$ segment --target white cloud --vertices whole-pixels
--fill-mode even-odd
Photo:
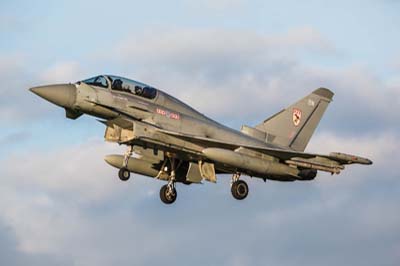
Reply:
[[[204,70],[207,66],[215,69],[217,66],[230,68],[235,67],[241,69],[250,65],[255,66],[259,63],[265,64],[267,59],[278,59],[278,60],[295,57],[297,52],[304,51],[311,51],[315,50],[321,53],[331,53],[335,51],[334,47],[315,29],[307,27],[290,30],[284,34],[274,35],[267,35],[252,31],[229,30],[215,29],[182,30],[159,32],[156,34],[136,34],[121,40],[115,51],[120,57],[120,59],[146,66],[154,63],[159,64],[170,63],[170,66],[160,65],[163,67],[170,67],[184,71],[191,71],[194,69]],[[228,63],[235,63],[233,66]]]
[[[94,139],[85,144],[74,145],[57,152],[32,151],[15,154],[0,162],[3,180],[0,190],[0,201],[1,217],[16,231],[21,251],[34,254],[42,253],[55,255],[60,258],[71,255],[76,265],[107,265],[115,263],[121,259],[123,264],[150,264],[158,260],[151,255],[158,249],[158,257],[183,252],[190,253],[186,243],[194,241],[204,248],[206,252],[210,252],[230,239],[243,239],[244,251],[233,258],[214,255],[223,265],[235,265],[253,257],[252,248],[258,241],[257,235],[262,235],[284,247],[289,244],[281,241],[278,233],[283,226],[298,234],[296,223],[307,223],[312,219],[323,222],[326,215],[333,215],[335,224],[342,214],[342,209],[358,197],[361,205],[357,207],[357,219],[345,218],[360,228],[357,232],[370,232],[375,242],[380,233],[394,230],[399,215],[387,216],[394,208],[379,209],[386,202],[382,199],[370,207],[363,199],[369,195],[348,193],[359,190],[363,183],[374,179],[375,170],[369,173],[369,167],[363,167],[364,181],[352,182],[354,173],[358,174],[355,168],[350,167],[343,174],[346,178],[332,177],[340,184],[335,186],[322,180],[327,179],[324,175],[313,182],[284,184],[270,182],[266,184],[253,180],[249,182],[252,195],[244,202],[234,201],[229,193],[228,179],[222,176],[218,185],[192,186],[178,186],[179,197],[175,206],[164,206],[159,201],[157,192],[161,182],[136,176],[130,182],[122,183],[116,177],[117,170],[107,165],[103,160],[104,155],[111,153],[121,153],[125,151],[112,144],[104,144],[102,140]],[[380,169],[398,161],[394,158],[396,150],[391,144],[396,137],[389,135],[373,136],[355,139],[336,136],[330,133],[318,134],[310,149],[325,152],[334,150],[347,151],[367,155],[372,153],[376,164]],[[378,220],[362,221],[378,212],[388,219],[383,223]],[[232,234],[238,228],[242,228],[243,223],[252,227],[248,237],[239,232]],[[208,237],[218,233],[222,238],[210,244]],[[272,251],[283,251],[278,247],[268,243],[265,247]],[[225,256],[233,246],[229,244],[219,252]],[[320,225],[317,229],[305,227],[306,232],[317,234],[314,230],[323,230]],[[243,216],[237,216],[237,212],[247,213],[246,217],[256,217],[249,220]],[[270,255],[269,261],[281,262],[278,257]],[[211,217],[209,227],[203,223],[206,216]],[[395,182],[394,178],[380,180],[384,182]],[[257,266],[260,261],[258,256],[253,262]],[[340,245],[344,241],[336,239],[335,244]],[[293,204],[293,197],[302,199]],[[357,234],[351,235],[353,241],[358,238]],[[219,215],[222,208],[225,215]],[[17,161],[22,162],[15,167]],[[389,162],[384,159],[390,157]]]
[[[29,186],[47,189],[53,191],[78,193],[82,197],[93,200],[104,197],[113,193],[112,186],[114,180],[112,177],[116,176],[115,170],[106,165],[103,159],[105,155],[118,151],[121,153],[125,152],[115,145],[108,143],[103,143],[103,140],[92,140],[83,144],[79,144],[63,150],[52,150],[45,152],[37,151],[33,157],[31,151],[20,154],[10,154],[2,164],[3,173],[7,176],[12,176],[25,186]],[[111,178],[102,179],[100,178],[105,177],[104,173],[109,173]],[[14,162],[20,162],[16,168]],[[16,180],[7,180],[15,184]]]
[[[324,153],[326,154],[330,152],[341,152],[353,154],[371,158],[375,163],[381,166],[389,166],[397,162],[400,157],[397,153],[400,147],[397,143],[398,136],[392,133],[384,132],[378,135],[339,136],[330,132],[323,131],[310,140],[310,144],[307,148],[307,151],[312,152]]]
[[[319,133],[311,142],[309,150],[317,152],[343,151],[369,157],[375,161],[373,166],[350,166],[339,176],[321,176],[312,182],[285,184],[255,180],[249,181],[251,193],[245,202],[234,201],[229,193],[229,177],[220,176],[218,185],[207,184],[203,186],[178,186],[179,196],[174,206],[164,206],[159,202],[158,193],[161,182],[144,178],[134,178],[133,182],[123,183],[116,178],[117,170],[107,165],[103,160],[105,154],[125,151],[97,140],[47,152],[32,150],[11,154],[0,163],[2,182],[0,189],[0,216],[16,233],[22,250],[31,253],[44,253],[71,258],[76,265],[151,265],[163,263],[204,265],[211,260],[217,265],[240,265],[247,261],[254,265],[330,265],[347,263],[362,266],[361,260],[390,264],[399,247],[397,224],[399,219],[395,204],[399,187],[395,166],[398,161],[397,133],[370,133],[351,135],[337,135],[340,129]],[[268,36],[254,32],[210,30],[168,32],[159,34],[136,36],[117,48],[118,60],[130,74],[139,69],[132,77],[143,76],[143,81],[157,84],[207,113],[233,118],[261,119],[322,84],[327,84],[338,93],[334,111],[342,119],[337,127],[346,121],[354,128],[355,109],[362,109],[366,105],[383,116],[398,110],[398,106],[385,104],[398,97],[396,89],[387,88],[384,81],[375,78],[374,74],[362,68],[347,66],[343,70],[308,67],[300,63],[298,54],[315,52],[328,56],[335,51],[327,40],[312,28],[302,28],[282,35]],[[77,79],[80,72],[80,62],[55,63],[38,80],[52,82],[63,82]],[[390,234],[394,237],[389,239],[381,238]],[[375,217],[386,217],[385,222]],[[376,120],[368,122],[375,127]]]
[[[58,62],[42,71],[33,69],[29,69],[29,58],[19,55],[7,55],[9,56],[0,55],[0,78],[5,85],[0,87],[0,120],[8,123],[12,125],[21,124],[38,117],[43,118],[44,115],[48,117],[54,113],[50,110],[55,107],[27,90],[31,87],[55,83],[63,83],[74,82],[83,78],[83,69],[78,62]]]
[[[343,135],[337,135],[331,132],[324,131],[317,133],[315,137],[311,139],[306,151],[315,153],[328,154],[331,152],[340,152],[357,155],[363,157],[369,158],[373,161],[373,165],[368,166],[352,165],[348,165],[339,176],[331,176],[327,174],[319,173],[319,182],[315,184],[322,189],[330,189],[324,185],[344,187],[349,187],[361,184],[368,178],[375,180],[378,178],[381,182],[387,182],[391,179],[396,178],[397,174],[394,167],[400,158],[398,151],[400,147],[397,143],[398,135],[393,133],[385,132],[378,134],[353,136]]]
[[[400,90],[364,66],[350,65],[342,65],[338,67],[325,67],[301,64],[304,55],[313,58],[317,55],[322,56],[328,60],[339,53],[333,44],[314,28],[304,27],[290,30],[284,34],[267,35],[252,31],[209,29],[165,31],[154,34],[137,34],[121,39],[110,59],[123,66],[129,77],[136,78],[156,86],[183,100],[208,115],[232,121],[243,120],[243,123],[255,123],[260,121],[315,89],[319,87],[328,87],[336,93],[335,100],[328,111],[333,118],[330,124],[339,130],[355,128],[353,122],[360,128],[367,128],[371,130],[383,127],[393,128],[398,127],[392,122],[399,119]],[[353,106],[357,101],[357,108]]]
[[[81,226],[79,224],[82,219],[82,210],[76,209],[77,205],[103,200],[124,188],[116,184],[116,170],[105,164],[103,157],[108,153],[115,152],[116,148],[96,140],[87,143],[70,147],[60,151],[54,150],[48,152],[32,151],[10,155],[0,163],[2,170],[3,181],[1,191],[0,209],[2,210],[2,216],[14,229],[20,241],[20,248],[26,252],[42,253],[55,252],[59,246],[55,246],[51,243],[60,241]],[[62,201],[68,199],[66,204]]]
[[[122,232],[114,232],[123,227],[133,234],[138,235],[141,225],[128,229],[134,224],[126,210],[113,207],[110,214],[100,220],[98,225],[91,220],[97,215],[90,209],[95,208],[97,204],[104,205],[109,201],[121,200],[121,206],[125,206],[122,201],[131,200],[130,195],[140,195],[143,199],[156,194],[153,188],[143,190],[142,185],[147,182],[145,178],[138,178],[134,174],[129,182],[121,182],[117,176],[117,170],[104,162],[104,156],[111,153],[123,153],[124,149],[114,144],[105,143],[101,140],[95,139],[84,144],[80,144],[65,148],[61,150],[19,152],[11,155],[0,162],[2,173],[2,186],[0,190],[0,200],[1,218],[7,222],[15,231],[19,241],[19,248],[24,252],[35,254],[39,253],[65,255],[64,251],[71,249],[71,245],[77,243],[88,252],[93,252],[90,265],[103,256],[96,255],[97,251],[93,246],[97,240],[101,241],[99,235],[103,235],[109,240],[118,237],[122,246]],[[79,254],[79,265],[85,265],[85,255]],[[125,248],[120,248],[118,252],[128,252],[129,245],[125,243]],[[104,232],[105,227],[110,227],[110,231]],[[108,244],[98,244],[108,248]],[[106,256],[114,256],[109,252]],[[147,232],[150,239],[151,232]]]
[[[400,90],[390,84],[390,80],[385,80],[365,67],[359,66],[350,66],[341,70],[335,70],[321,71],[321,69],[315,71],[311,71],[311,75],[317,78],[324,79],[338,88],[342,98],[348,98],[349,101],[357,102],[357,106],[349,105],[348,109],[353,108],[356,112],[358,108],[362,110],[365,104],[371,112],[381,113],[390,117],[395,117],[399,118]]]
[[[318,31],[310,27],[303,27],[290,30],[283,34],[268,35],[254,31],[226,30],[222,29],[187,29],[164,31],[154,29],[151,34],[140,34],[128,35],[117,41],[118,45],[109,54],[90,59],[94,62],[104,62],[105,67],[111,64],[118,64],[124,73],[129,77],[147,82],[166,91],[188,103],[205,114],[230,121],[243,121],[243,124],[255,124],[318,87],[330,87],[336,94],[335,99],[328,111],[332,127],[347,130],[354,128],[354,122],[357,127],[372,130],[384,127],[395,128],[399,116],[400,96],[398,88],[392,81],[383,79],[365,67],[354,65],[346,65],[339,68],[331,67],[310,66],[302,64],[303,53],[311,56],[322,55],[329,61],[330,56],[336,56],[339,52],[331,42]],[[84,77],[82,62],[71,61],[69,62],[56,62],[36,78],[37,82],[30,82],[31,86],[45,83],[74,81]],[[50,105],[38,105],[41,99],[31,99],[35,96],[26,91],[27,84],[17,102],[9,101],[3,106],[2,118],[18,120],[28,116],[43,114]],[[13,76],[24,76],[22,69],[12,70]],[[8,67],[7,59],[3,66]],[[28,108],[19,108],[22,104]],[[358,108],[353,108],[356,101]]]
[[[0,120],[8,123],[12,125],[28,121],[33,118],[38,117],[49,111],[50,104],[39,104],[44,102],[28,90],[31,87],[53,82],[64,82],[75,81],[67,78],[78,76],[79,68],[76,63],[65,63],[57,64],[47,70],[42,74],[36,75],[34,70],[28,68],[30,64],[28,63],[29,57],[18,54],[16,55],[0,55],[0,79],[4,85],[0,87]]]
[[[29,106],[28,91],[29,82],[32,80],[32,75],[25,68],[23,63],[27,60],[22,54],[15,54],[13,55],[0,55],[0,79],[2,82],[2,86],[0,86],[0,120],[4,122],[12,123],[16,121],[25,120],[24,116],[27,114],[36,114],[38,110],[25,110]],[[23,106],[26,108],[21,108]]]
[[[82,69],[79,63],[74,61],[68,62],[59,62],[51,66],[47,69],[40,75],[40,79],[44,84],[61,83],[65,83],[74,82],[82,79]]]

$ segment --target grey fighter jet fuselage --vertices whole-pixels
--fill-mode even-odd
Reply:
[[[329,89],[320,88],[291,106],[274,115],[255,127],[243,126],[240,132],[223,125],[205,116],[184,103],[162,91],[140,82],[109,75],[102,75],[72,84],[64,84],[35,87],[30,90],[41,97],[65,109],[67,118],[76,119],[85,113],[99,118],[106,125],[105,140],[127,145],[129,149],[125,155],[108,155],[105,159],[109,164],[120,169],[119,178],[124,181],[128,180],[131,172],[164,180],[169,182],[160,190],[160,196],[163,202],[169,204],[176,200],[175,182],[181,182],[185,184],[200,183],[204,180],[216,182],[216,173],[232,173],[231,192],[236,199],[244,199],[248,193],[248,185],[239,178],[241,174],[267,179],[282,181],[311,180],[315,178],[318,170],[337,174],[344,169],[344,164],[372,164],[370,160],[357,156],[338,153],[323,155],[304,153],[305,148],[333,96]],[[138,156],[130,157],[134,151]]]

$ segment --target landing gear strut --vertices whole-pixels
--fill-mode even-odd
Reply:
[[[231,192],[234,198],[238,200],[242,200],[246,198],[248,194],[249,191],[247,183],[244,181],[239,179],[240,177],[240,173],[237,173],[232,176],[231,185]]]
[[[161,187],[160,192],[160,198],[163,203],[167,204],[171,204],[176,201],[177,195],[176,189],[175,187],[176,179],[175,172],[177,167],[176,166],[176,159],[171,157],[169,159],[170,161],[171,169],[169,177],[169,180],[167,184]]]
[[[128,163],[129,159],[132,155],[133,151],[133,145],[129,146],[125,154],[124,155],[124,160],[121,168],[119,171],[118,175],[121,181],[125,181],[129,180],[130,176],[130,172],[127,168]]]

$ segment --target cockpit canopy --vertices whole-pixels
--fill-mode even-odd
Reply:
[[[149,99],[154,99],[157,94],[157,89],[140,82],[121,77],[109,75],[101,75],[81,81],[82,82],[92,86],[95,86],[105,88],[110,88],[111,90],[124,92],[143,97]]]

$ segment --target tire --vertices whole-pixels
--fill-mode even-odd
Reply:
[[[242,180],[238,180],[232,184],[231,191],[232,194],[234,198],[238,200],[242,200],[246,198],[248,194],[249,191],[248,186],[246,182]]]
[[[172,193],[173,194],[169,194],[168,191],[168,185],[165,185],[161,187],[160,192],[160,198],[162,202],[166,204],[170,204],[174,203],[177,197],[177,193],[175,188],[173,188]]]
[[[125,181],[129,180],[130,176],[130,172],[125,168],[121,168],[119,171],[118,175],[121,181]]]

